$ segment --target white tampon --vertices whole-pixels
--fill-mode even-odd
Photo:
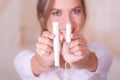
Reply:
[[[69,22],[66,26],[66,43],[70,43],[71,41],[71,24]]]
[[[55,37],[54,36],[53,42],[54,50],[54,54],[55,66],[58,66],[56,67],[60,66],[60,46],[59,33],[59,29],[58,22],[53,22],[53,33]]]
[[[71,28],[71,24],[69,22],[66,26],[66,37],[65,35],[66,39],[67,46],[66,44],[67,55],[65,56],[66,58],[65,69],[67,69],[67,64],[68,62],[66,61],[69,61],[69,57],[67,56],[69,53],[69,47],[71,40],[71,32],[72,32]],[[70,80],[69,78],[68,80]],[[70,76],[69,75],[69,77],[70,77]]]

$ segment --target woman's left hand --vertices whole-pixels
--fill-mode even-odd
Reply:
[[[72,66],[70,67],[83,68],[86,64],[87,66],[87,63],[89,59],[89,51],[87,46],[87,42],[81,34],[71,34],[71,43],[68,44],[69,45],[68,52],[67,50],[67,43],[64,42],[63,45],[62,54],[66,62],[70,64]]]

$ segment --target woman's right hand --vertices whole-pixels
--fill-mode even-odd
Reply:
[[[39,58],[42,58],[39,60],[43,59],[41,60],[45,62],[41,62],[44,63],[40,65],[45,65],[45,67],[49,67],[54,64],[54,60],[53,47],[53,41],[54,35],[53,35],[49,32],[48,31],[44,31],[41,37],[38,38],[38,42],[36,44],[36,51],[39,56]]]

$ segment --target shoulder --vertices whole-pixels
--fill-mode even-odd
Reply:
[[[87,46],[91,49],[92,48],[106,48],[106,46],[102,44],[97,42],[92,42],[94,43],[91,43]]]
[[[90,43],[88,46],[90,50],[94,51],[98,50],[96,51],[109,51],[110,53],[110,49],[106,46],[100,43],[94,42],[95,43]]]
[[[29,78],[29,77],[32,78],[33,78],[33,75],[31,69],[31,60],[32,58],[35,54],[36,53],[30,50],[22,50],[24,51],[20,51],[16,56],[14,60],[14,65],[16,70],[22,79]],[[29,79],[27,79],[27,80],[28,80]]]
[[[109,48],[104,45],[100,43],[95,42],[88,45],[90,51],[94,52],[98,57],[103,56],[108,56],[112,58],[112,52]]]
[[[28,50],[25,50],[18,52],[19,53],[15,56],[17,57],[28,56],[32,56],[36,53],[34,51]]]
[[[112,63],[113,58],[111,50],[109,48],[102,44],[96,42],[94,43],[89,44],[89,50],[93,52],[96,56],[98,61],[98,67],[96,71],[93,73],[97,74],[95,73],[102,73],[100,75],[102,76],[107,75],[108,72]]]
[[[14,63],[25,61],[23,60],[28,60],[29,59],[30,60],[35,54],[35,52],[30,50],[24,50],[19,52],[18,52],[16,56],[15,57],[14,61],[16,62]]]

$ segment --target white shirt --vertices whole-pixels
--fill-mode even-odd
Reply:
[[[22,79],[23,80],[107,80],[107,75],[111,65],[112,61],[112,56],[110,51],[105,47],[104,46],[97,43],[94,43],[89,45],[89,50],[93,52],[94,52],[97,57],[98,61],[98,67],[96,71],[94,72],[90,72],[84,69],[72,69],[72,68],[67,70],[63,69],[60,69],[56,71],[56,69],[51,70],[53,71],[48,71],[43,73],[39,76],[38,77],[34,76],[33,72],[32,74],[31,64],[31,60],[32,58],[35,54],[35,52],[28,51],[28,50],[20,52],[16,57],[15,60],[15,67],[18,73]]]

